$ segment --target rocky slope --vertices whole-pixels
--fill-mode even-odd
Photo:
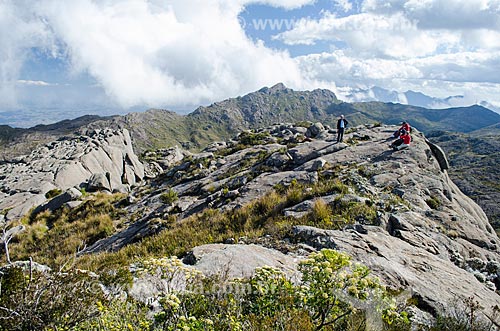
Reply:
[[[208,274],[223,273],[235,276],[249,275],[254,267],[269,264],[283,269],[292,275],[295,271],[296,263],[310,252],[324,248],[333,248],[347,253],[368,266],[391,288],[413,298],[421,312],[435,315],[470,297],[478,301],[487,316],[492,316],[493,307],[500,304],[500,242],[480,207],[460,191],[447,174],[447,160],[441,149],[431,143],[419,132],[414,133],[412,146],[406,150],[395,152],[388,148],[389,137],[396,127],[384,126],[361,126],[349,130],[343,143],[335,143],[335,131],[317,122],[311,126],[283,124],[241,133],[233,140],[211,144],[203,152],[195,154],[176,148],[146,153],[146,171],[133,152],[128,131],[97,130],[75,139],[62,139],[36,150],[16,163],[2,165],[2,190],[1,209],[8,210],[7,217],[13,219],[28,211],[31,206],[56,210],[63,205],[54,203],[60,196],[46,203],[45,193],[56,187],[75,193],[74,186],[97,190],[132,192],[121,212],[126,218],[115,234],[97,241],[84,251],[88,254],[106,251],[117,251],[161,232],[169,232],[173,222],[181,224],[202,212],[212,211],[212,217],[231,212],[230,222],[246,222],[245,216],[236,214],[257,201],[252,210],[261,210],[263,215],[273,215],[268,219],[260,219],[263,235],[257,238],[225,238],[225,244],[191,247],[192,251],[183,261]],[[277,222],[286,230],[272,231],[265,225],[270,222]],[[138,279],[134,291],[142,292],[147,286]],[[141,180],[145,175],[150,179],[138,186],[129,188]],[[209,217],[198,226],[211,226]],[[70,195],[63,203],[79,198]],[[64,208],[76,208],[73,204],[65,203]],[[286,199],[280,198],[280,194],[288,194]],[[203,228],[190,230],[202,233]],[[228,229],[220,228],[222,236]]]
[[[29,153],[36,148],[45,144],[63,137],[77,136],[86,131],[88,126],[96,121],[109,120],[109,116],[107,118],[94,115],[87,115],[71,120],[66,120],[48,125],[38,125],[28,129],[16,128],[12,128],[6,125],[0,125],[0,162],[4,162]]]
[[[6,215],[7,220],[15,220],[25,215],[31,208],[42,205],[42,209],[52,209],[81,196],[80,189],[128,192],[131,187],[144,178],[144,169],[142,164],[134,153],[129,133],[126,129],[118,131],[108,129],[89,131],[87,135],[55,141],[37,149],[27,156],[19,157],[13,162],[0,165],[0,208]],[[56,194],[67,190],[66,194],[55,198],[52,204],[43,205],[51,193]]]
[[[139,153],[149,149],[163,148],[178,145],[184,148],[197,151],[218,140],[227,140],[242,130],[258,128],[281,122],[318,121],[335,127],[339,115],[344,114],[352,125],[380,122],[387,124],[398,124],[405,119],[424,133],[433,130],[449,130],[459,132],[468,132],[480,129],[500,122],[500,115],[490,110],[480,106],[465,107],[435,110],[399,104],[375,102],[359,103],[349,103],[340,101],[330,90],[318,89],[311,91],[295,91],[279,83],[271,88],[266,87],[249,94],[215,103],[207,107],[200,107],[193,112],[184,116],[165,110],[153,110],[143,113],[135,113],[124,116],[118,116],[111,119],[91,124],[95,126],[119,128],[124,127],[131,131],[134,141],[134,146]]]
[[[450,170],[450,176],[460,189],[482,207],[487,215],[490,222],[497,231],[497,234],[500,229],[500,207],[498,203],[500,200],[500,174],[498,170],[498,165],[500,161],[500,144],[499,140],[500,134],[498,127],[493,126],[467,134],[447,132],[434,132],[429,135],[429,139],[437,143],[447,152],[452,166]]]
[[[166,150],[149,155],[153,168],[162,173],[146,186],[135,191],[136,199],[126,210],[138,219],[123,230],[92,245],[86,252],[115,251],[165,229],[158,221],[175,215],[178,221],[209,208],[220,211],[237,210],[273,191],[303,183],[305,191],[316,192],[283,206],[276,206],[276,211],[291,223],[300,224],[313,214],[319,203],[333,209],[353,208],[350,221],[345,223],[334,213],[327,216],[326,227],[338,228],[338,224],[348,224],[338,229],[328,230],[305,226],[296,226],[277,242],[270,238],[255,242],[274,250],[278,249],[296,259],[310,251],[325,248],[333,248],[346,252],[368,266],[395,290],[404,291],[416,301],[419,308],[431,314],[445,310],[456,302],[472,297],[479,301],[488,316],[492,314],[492,307],[500,304],[500,267],[499,240],[480,207],[460,191],[447,174],[445,156],[420,133],[415,133],[412,148],[397,152],[388,149],[388,138],[395,127],[358,127],[348,134],[345,143],[336,144],[333,132],[319,123],[308,128],[291,125],[277,125],[251,133],[242,133],[236,141],[214,144],[199,154],[191,154],[178,149]],[[257,260],[276,265],[288,259],[278,256],[272,259],[268,252],[259,252],[247,246],[241,248],[221,245],[196,248],[187,262],[209,274],[221,271],[221,267],[208,261],[229,261],[226,271],[232,274],[244,273],[238,265],[258,265]],[[340,181],[345,188],[315,191],[315,185],[331,179]],[[228,242],[249,243],[245,238],[227,238]]]

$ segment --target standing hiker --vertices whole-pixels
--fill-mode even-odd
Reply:
[[[341,115],[337,123],[337,132],[338,134],[337,139],[337,143],[342,142],[345,129],[348,124],[348,122],[344,117],[344,115]]]

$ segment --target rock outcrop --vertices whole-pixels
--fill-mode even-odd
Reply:
[[[300,218],[309,213],[318,199],[329,205],[356,203],[368,204],[377,210],[377,220],[368,222],[361,217],[356,217],[356,222],[341,230],[328,230],[296,227],[285,244],[289,251],[306,252],[327,248],[342,250],[367,265],[394,290],[409,290],[421,310],[434,314],[443,311],[449,305],[471,296],[478,300],[488,315],[492,307],[500,304],[499,288],[500,242],[480,207],[461,192],[449,178],[444,166],[445,155],[428,145],[423,135],[415,130],[411,147],[402,151],[393,151],[388,147],[394,127],[357,127],[345,135],[346,143],[336,144],[334,132],[314,125],[315,138],[296,137],[293,133],[297,128],[292,125],[276,125],[253,133],[257,143],[242,148],[238,141],[228,144],[227,148],[193,155],[164,170],[163,174],[151,182],[151,188],[137,201],[127,208],[128,212],[142,216],[128,228],[89,247],[87,253],[118,249],[162,230],[161,224],[156,221],[174,215],[180,220],[208,208],[223,210],[237,209],[275,189],[299,183],[316,183],[326,176],[333,176],[349,188],[346,193],[328,192],[284,209],[285,216]],[[204,259],[224,259],[228,250],[234,251],[234,270],[239,270],[248,253],[240,247],[210,246],[210,253],[200,254],[206,247],[194,248],[192,256],[203,256],[193,264],[207,272]],[[166,191],[177,197],[166,203],[162,196]]]
[[[22,217],[32,208],[46,202],[45,194],[52,190],[60,190],[65,191],[71,188],[102,189],[122,192],[144,179],[144,167],[134,152],[129,132],[125,129],[121,130],[106,130],[95,130],[76,138],[59,139],[35,150],[29,155],[18,158],[16,162],[0,165],[1,180],[0,189],[0,210],[8,210],[6,218],[10,220]],[[68,202],[66,194],[56,200],[53,204],[62,199]],[[46,205],[46,209],[51,209],[50,205]]]
[[[298,260],[309,252],[325,248],[342,250],[368,266],[393,290],[409,292],[420,310],[434,315],[471,296],[479,302],[486,315],[492,314],[492,307],[500,305],[500,242],[481,208],[461,192],[447,175],[446,155],[440,149],[427,143],[423,134],[413,131],[411,147],[401,151],[389,149],[390,137],[396,128],[387,126],[363,126],[349,129],[344,136],[345,143],[337,144],[334,130],[319,124],[307,127],[288,124],[280,124],[239,135],[231,142],[217,144],[198,154],[185,153],[178,148],[148,155],[155,170],[148,173],[151,178],[146,185],[134,188],[125,214],[135,216],[120,231],[91,245],[83,253],[114,251],[166,229],[175,217],[178,222],[209,208],[222,212],[240,209],[269,193],[302,183],[306,190],[328,178],[337,181],[339,188],[325,190],[298,201],[290,200],[279,216],[295,218],[294,224],[299,224],[318,204],[335,208],[339,206],[367,207],[373,215],[370,219],[357,212],[350,216],[350,224],[338,230],[296,226],[276,246],[272,240],[252,243],[260,246],[240,244],[246,240],[232,239],[227,243],[238,241],[238,245],[212,245],[197,247],[185,259],[186,263],[208,274],[224,267],[233,276],[247,275],[254,266],[269,264],[293,271]],[[56,187],[63,190],[90,183],[96,188],[118,191],[124,186],[133,185],[144,176],[144,169],[133,153],[128,133],[105,130],[79,139],[58,141],[34,152],[16,164],[3,165],[2,193],[9,197],[3,199],[0,208],[8,208],[8,198],[16,197],[22,208],[45,202],[43,194]],[[13,208],[6,216],[11,217],[22,210]]]
[[[283,271],[293,278],[297,271],[297,265],[298,259],[275,250],[256,245],[239,245],[217,244],[211,244],[195,247],[182,261],[188,265],[192,265],[206,276],[216,276],[221,278],[225,277],[229,279],[245,277],[249,277],[254,274],[256,268],[267,266],[276,268]]]

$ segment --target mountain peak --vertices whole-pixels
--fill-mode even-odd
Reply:
[[[261,88],[258,92],[272,94],[274,93],[284,91],[289,89],[281,82],[274,85],[270,88],[269,87],[265,87]]]

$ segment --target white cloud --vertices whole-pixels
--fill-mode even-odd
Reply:
[[[35,17],[30,10],[15,5],[15,1],[0,1],[0,31],[2,31],[0,42],[0,108],[11,108],[16,106],[17,102],[15,95],[15,88],[21,68],[28,54],[28,50],[39,45],[51,45],[51,37],[43,21]],[[45,48],[45,50],[50,52],[51,48]]]
[[[88,100],[94,92],[98,101],[109,106],[111,100],[124,107],[138,105],[191,109],[196,106],[238,95],[281,81],[296,89],[323,87],[335,90],[337,85],[375,85],[398,90],[413,89],[435,95],[440,93],[463,94],[465,89],[473,87],[476,95],[487,101],[500,103],[498,95],[500,63],[500,0],[364,0],[361,5],[361,12],[342,17],[353,10],[353,1],[331,0],[338,13],[326,12],[317,20],[304,19],[276,38],[290,45],[311,45],[320,41],[333,44],[329,52],[292,58],[288,52],[268,48],[262,42],[251,40],[239,24],[238,17],[246,6],[256,3],[290,9],[312,4],[314,0],[25,0],[0,0],[0,31],[10,31],[0,38],[0,109],[16,106],[15,91],[23,101],[35,94],[48,106],[57,100],[57,90],[63,90],[76,100],[83,100],[77,96],[78,88],[51,87],[51,93],[40,94],[42,89],[48,90],[47,85],[36,77],[20,77],[21,67],[34,47],[52,56],[62,57],[74,74],[90,75],[100,88],[88,88],[84,94]]]
[[[494,91],[500,84],[498,73],[500,69],[500,0],[366,0],[361,4],[361,12],[340,18],[336,13],[326,12],[320,19],[304,19],[292,29],[274,37],[290,45],[310,45],[320,42],[331,42],[332,51],[320,54],[311,54],[297,58],[302,71],[307,74],[309,79],[316,79],[320,81],[335,81],[340,86],[380,86],[401,91],[411,88],[418,91],[426,91],[431,95],[448,94],[463,94],[474,85],[474,97],[460,99],[465,102],[477,97],[492,102],[498,102],[500,98]]]
[[[382,54],[398,57],[418,56],[430,54],[436,52],[446,52],[476,49],[481,50],[500,50],[500,0],[392,0],[388,1],[364,0],[361,13],[339,18],[333,13],[326,13],[320,20],[304,19],[293,29],[275,36],[289,45],[304,44],[312,44],[318,41],[332,40],[343,41],[351,48],[356,51],[367,49],[376,52],[375,56]],[[400,50],[391,52],[391,48]],[[389,50],[385,52],[380,50]]]
[[[164,1],[156,0],[110,0],[102,1],[80,0],[69,1],[57,0],[41,0],[43,1],[2,2],[1,9],[13,11],[11,20],[0,19],[5,26],[13,26],[14,30],[23,32],[23,26],[32,27],[29,31],[20,34],[27,41],[17,39],[0,41],[0,49],[12,49],[9,59],[17,59],[17,67],[2,63],[6,75],[14,82],[24,77],[17,77],[24,58],[18,54],[27,53],[30,47],[40,47],[49,48],[58,43],[62,46],[74,72],[90,74],[99,83],[109,96],[125,108],[140,104],[155,106],[167,105],[173,107],[206,103],[282,81],[291,86],[300,87],[302,83],[302,76],[295,62],[288,53],[269,49],[260,42],[254,42],[246,36],[238,21],[238,15],[249,3],[261,3],[292,9],[315,1],[308,0],[289,0],[285,1],[269,0],[254,1],[246,0],[195,0],[191,1],[177,0]],[[19,18],[19,12],[26,13],[24,19]],[[33,37],[36,32],[47,38]]]
[[[339,10],[345,12],[350,12],[348,11],[352,10],[353,6],[350,0],[332,0],[333,4],[334,2],[334,7],[335,7]]]
[[[341,50],[330,53],[314,54],[299,57],[297,59],[302,71],[309,74],[309,80],[330,81],[334,81],[339,85],[383,85],[388,81],[420,78],[422,75],[421,71],[415,66],[403,61],[397,61],[382,59],[356,59]]]
[[[30,80],[17,80],[17,84],[23,85],[26,86],[56,86],[59,84],[49,83],[44,81],[36,80],[38,81]]]
[[[466,97],[456,100],[454,105],[459,106],[474,104],[484,100],[494,104],[499,104],[500,78],[496,73],[500,71],[500,54],[482,53],[473,53],[445,54],[415,59],[396,60],[392,59],[368,59],[354,58],[350,53],[340,50],[329,53],[313,54],[297,58],[302,71],[309,74],[309,79],[321,82],[335,81],[339,87],[336,91],[341,95],[347,95],[351,89],[345,87],[357,87],[365,89],[374,86],[378,86],[402,92],[409,90],[419,91],[431,96],[444,98],[454,95],[462,95]]]
[[[338,18],[334,13],[326,13],[319,21],[302,20],[291,30],[279,34],[275,37],[290,45],[303,44],[310,45],[320,40],[341,41],[345,42],[351,50],[359,56],[363,55],[368,58],[377,57],[410,58],[434,53],[439,46],[445,45],[449,47],[457,42],[457,38],[447,33],[435,33],[431,31],[422,32],[418,31],[416,24],[401,14],[393,14],[389,16],[382,16],[369,13],[364,13]]]

